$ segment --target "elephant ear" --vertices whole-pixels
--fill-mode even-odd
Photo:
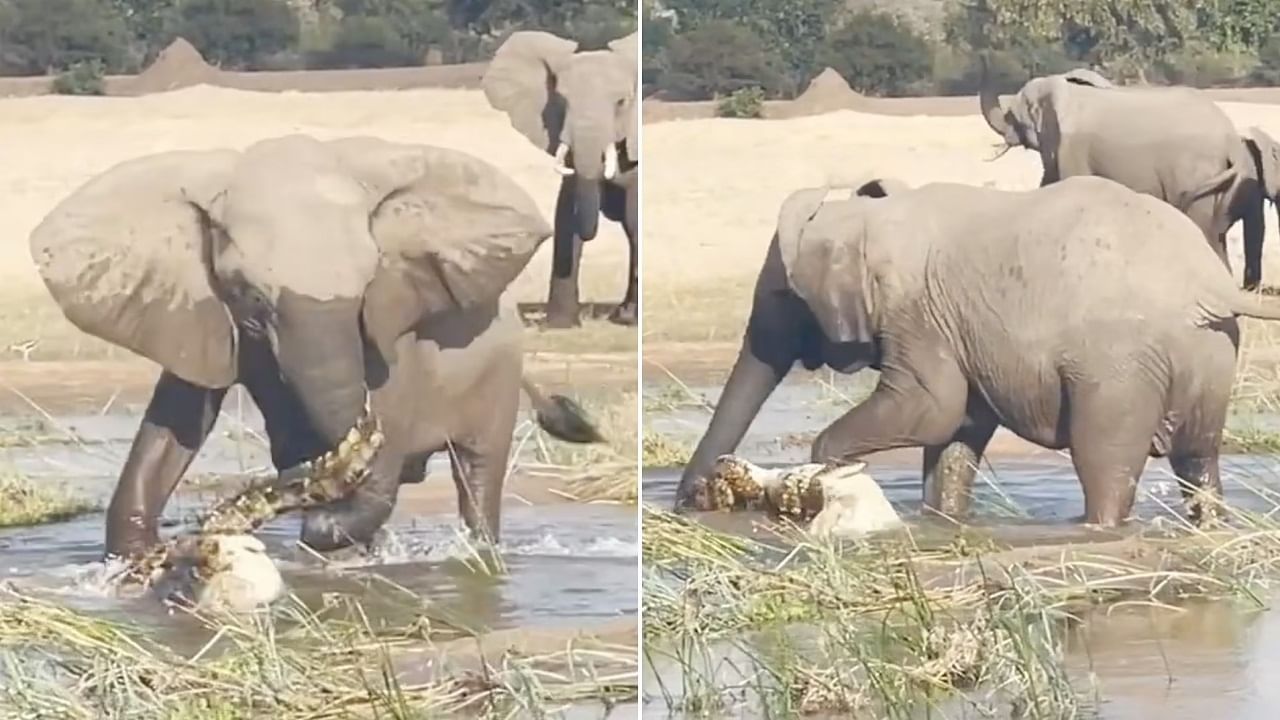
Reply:
[[[638,97],[639,91],[639,48],[638,33],[634,32],[628,35],[610,42],[608,47],[629,62],[632,73],[633,101],[629,107],[629,115],[624,125],[625,135],[625,144],[628,157],[637,162],[640,156],[639,143],[639,107],[634,98]]]
[[[789,196],[780,210],[777,228],[779,250],[790,287],[810,308],[824,334],[832,341],[868,343],[873,340],[868,274],[863,250],[861,214],[865,201],[855,200],[824,201],[828,193],[828,188],[812,188],[798,191]]]
[[[1114,87],[1113,83],[1108,80],[1097,72],[1087,68],[1075,68],[1063,74],[1063,76],[1069,83],[1088,86],[1101,89],[1105,89]]]
[[[363,314],[366,332],[389,363],[395,359],[394,342],[428,314],[469,307],[496,300],[520,273],[552,230],[529,195],[494,166],[461,152],[435,147],[391,143],[373,138],[350,138],[329,142],[340,162],[370,193],[370,232],[380,251],[379,266],[366,290]]]
[[[864,182],[854,190],[853,195],[858,197],[885,198],[892,194],[898,194],[910,190],[910,186],[900,180],[893,178],[876,178]]]
[[[1265,190],[1266,195],[1274,201],[1280,196],[1280,147],[1271,136],[1258,127],[1250,127],[1244,135],[1244,139],[1257,163],[1261,182]]]
[[[497,50],[482,79],[482,89],[492,107],[507,114],[513,127],[546,153],[553,154],[559,145],[565,119],[564,101],[555,92],[557,70],[577,49],[576,43],[542,31],[520,31],[512,34]]]
[[[184,380],[205,387],[227,387],[235,381],[237,369],[234,332],[228,310],[214,292],[211,280],[212,231],[205,220],[205,210],[226,185],[239,154],[229,151],[169,152],[124,162],[96,176],[59,203],[30,234],[30,252],[43,280],[69,321],[82,331],[130,350],[157,363]]]

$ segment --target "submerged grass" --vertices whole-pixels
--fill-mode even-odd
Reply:
[[[0,476],[0,527],[26,526],[63,521],[83,514],[99,511],[99,505],[71,492],[64,487],[47,482],[36,482],[23,475],[11,472]]]
[[[295,599],[272,614],[246,619],[200,617],[211,639],[189,658],[151,640],[143,631],[11,591],[0,592],[0,718],[171,718],[175,719],[267,717],[289,720],[364,717],[413,718],[468,716],[497,717],[547,717],[567,704],[597,704],[606,707],[634,700],[637,694],[635,649],[594,642],[568,642],[564,648],[533,656],[509,650],[457,669],[426,661],[420,653],[431,651],[430,622],[424,618],[410,627],[377,627],[353,599],[331,599],[325,607],[313,612]]]
[[[1101,604],[1135,603],[1166,607],[1191,597],[1225,598],[1261,606],[1263,594],[1280,576],[1280,523],[1271,514],[1226,509],[1231,528],[1205,532],[1185,525],[1107,543],[1008,548],[970,532],[945,545],[921,546],[909,532],[868,541],[827,543],[816,541],[794,527],[766,527],[762,540],[722,534],[692,520],[645,506],[643,542],[643,605],[645,653],[656,681],[646,692],[686,716],[724,712],[746,703],[763,718],[817,712],[870,717],[907,718],[934,711],[955,715],[1074,718],[1088,689],[1076,687],[1066,672],[1064,642],[1066,627],[1086,609]]]

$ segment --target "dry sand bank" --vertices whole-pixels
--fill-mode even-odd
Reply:
[[[511,127],[505,115],[491,109],[480,91],[435,89],[386,92],[263,93],[199,86],[176,91],[133,98],[86,98],[51,96],[0,99],[0,214],[6,221],[0,229],[0,356],[22,357],[8,345],[43,337],[47,342],[31,356],[39,358],[62,337],[69,356],[85,338],[61,318],[35,273],[26,243],[30,231],[57,202],[95,174],[129,158],[168,150],[224,147],[241,148],[262,139],[290,133],[305,133],[322,139],[365,134],[396,141],[428,143],[465,151],[498,166],[529,192],[550,220],[559,181],[551,158],[537,150]],[[625,288],[627,249],[624,233],[613,223],[601,222],[600,234],[583,249],[582,299],[616,304]],[[544,301],[552,247],[548,241],[512,288],[513,299],[524,302]]]
[[[978,114],[976,99],[970,99],[971,114],[958,116],[893,116],[845,110],[777,121],[706,119],[645,125],[643,220],[645,345],[671,340],[721,343],[739,340],[750,301],[750,289],[773,230],[779,205],[792,190],[889,174],[914,185],[942,181],[1010,189],[1036,188],[1041,173],[1038,155],[1018,148],[995,160],[997,139]],[[1240,129],[1255,125],[1280,137],[1280,105],[1223,102],[1222,106]],[[1280,285],[1280,233],[1273,210],[1268,209],[1264,279]],[[1242,229],[1239,222],[1229,235],[1235,273],[1240,274]]]

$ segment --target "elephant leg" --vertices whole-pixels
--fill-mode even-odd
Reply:
[[[1085,522],[1105,527],[1117,527],[1131,514],[1138,483],[1150,453],[1162,411],[1164,394],[1155,388],[1140,385],[1144,380],[1132,376],[1106,381],[1086,381],[1068,388],[1068,407],[1071,456],[1085,496]]]
[[[1212,525],[1219,519],[1223,495],[1219,466],[1219,457],[1216,450],[1211,453],[1199,454],[1171,454],[1169,460],[1174,473],[1179,480],[1179,487],[1191,521],[1201,527]]]
[[[933,512],[948,518],[958,518],[968,514],[971,502],[973,486],[979,463],[998,424],[994,416],[989,412],[978,414],[972,412],[947,444],[926,446],[924,450],[923,475],[923,503],[926,512]]]
[[[1265,232],[1265,221],[1263,199],[1260,197],[1250,199],[1243,217],[1245,266],[1242,287],[1247,290],[1256,290],[1262,284],[1262,255]],[[1225,248],[1225,235],[1223,244]]]
[[[106,555],[111,556],[129,556],[144,552],[158,542],[158,518],[173,491],[215,424],[227,389],[208,389],[191,384],[165,371],[158,380],[107,510]]]
[[[1199,227],[1207,242],[1217,255],[1229,274],[1231,269],[1225,232],[1219,232],[1217,225],[1216,210],[1213,196],[1198,200],[1185,210],[1185,214]]]
[[[459,513],[465,525],[476,540],[496,545],[500,539],[502,494],[507,472],[506,458],[511,445],[509,439],[504,448],[491,447],[479,452],[455,445],[450,454],[454,480],[457,490]]]
[[[426,468],[433,453],[428,452],[411,455],[406,458],[403,465],[400,477],[400,484],[418,484],[423,482],[426,477]]]
[[[814,441],[812,455],[813,462],[853,459],[865,454],[902,447],[945,445],[956,435],[964,419],[967,385],[954,363],[930,375],[933,381],[926,384],[902,373],[883,373],[876,389],[868,398],[831,424]]]
[[[625,326],[636,325],[638,312],[638,249],[639,242],[638,233],[638,183],[632,182],[625,190],[622,199],[624,205],[622,222],[629,246],[629,269],[628,282],[623,299],[610,315],[610,321]]]
[[[405,466],[405,455],[399,448],[398,437],[392,432],[385,432],[386,442],[372,461],[367,478],[350,497],[320,509],[307,512],[304,516],[301,539],[304,544],[319,552],[329,552],[347,547],[353,544],[369,544],[374,540],[377,532],[386,522],[394,509],[400,483]]]
[[[546,325],[551,328],[568,328],[581,326],[578,275],[583,242],[576,231],[574,184],[571,178],[562,181],[555,211],[553,256],[549,295],[546,312]]]

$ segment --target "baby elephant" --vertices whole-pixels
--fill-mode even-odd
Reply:
[[[1193,222],[1169,205],[1100,177],[1074,177],[1033,191],[1011,192],[954,184],[931,184],[912,190],[884,180],[866,183],[847,198],[827,200],[827,188],[797,191],[785,201],[757,286],[742,348],[713,418],[678,486],[677,507],[705,505],[705,478],[717,457],[733,450],[764,401],[797,360],[810,370],[824,365],[848,374],[869,366],[882,371],[875,392],[823,431],[813,444],[813,460],[848,459],[893,448],[922,446],[925,506],[952,516],[966,512],[978,461],[999,424],[1043,448],[1069,448],[1084,491],[1086,522],[1112,527],[1127,519],[1147,456],[1168,456],[1194,519],[1201,520],[1202,490],[1220,500],[1219,449],[1234,373],[1241,315],[1276,320],[1280,314],[1237,290]]]

